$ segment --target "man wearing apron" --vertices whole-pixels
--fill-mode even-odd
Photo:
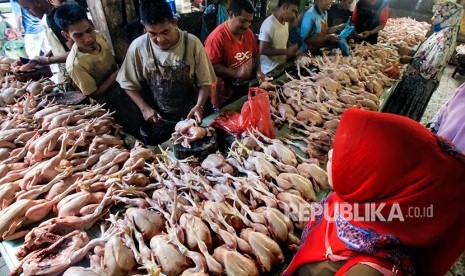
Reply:
[[[315,55],[321,54],[321,48],[332,48],[337,47],[339,41],[339,37],[333,33],[340,31],[345,27],[345,23],[328,28],[327,17],[327,11],[331,8],[332,0],[315,0],[315,5],[312,7],[304,14],[301,25],[301,36],[303,43],[300,50],[305,53],[308,51]]]
[[[117,77],[117,81],[139,108],[145,120],[141,128],[141,132],[146,144],[156,145],[169,139],[176,123],[182,119],[189,118],[195,118],[199,123],[202,119],[204,107],[209,95],[210,87],[216,80],[212,66],[199,39],[192,35],[177,29],[177,23],[168,4],[165,0],[150,0],[142,2],[140,9],[141,21],[147,32],[132,42]]]
[[[137,138],[140,138],[140,123],[142,115],[137,107],[116,81],[117,71],[117,65],[110,46],[101,33],[96,31],[91,21],[88,19],[86,11],[81,6],[76,3],[68,3],[57,8],[54,18],[55,22],[59,25],[62,30],[62,34],[69,40],[74,42],[67,59],[66,64],[66,68],[74,84],[84,95],[100,103],[105,103],[105,107],[114,112],[113,116],[118,124],[122,125],[125,132],[130,134]]]

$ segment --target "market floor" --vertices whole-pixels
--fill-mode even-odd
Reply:
[[[465,77],[458,74],[456,74],[455,79],[451,77],[454,70],[455,70],[455,66],[451,65],[448,65],[445,70],[442,77],[438,89],[434,93],[428,105],[422,118],[421,123],[426,125],[435,115],[440,108],[452,97],[456,89],[465,81]]]

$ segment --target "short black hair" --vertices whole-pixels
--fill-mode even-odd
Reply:
[[[140,13],[140,18],[143,25],[154,25],[162,23],[173,20],[174,16],[172,11],[168,3],[164,0],[143,0],[141,4],[139,9]]]
[[[278,5],[278,7],[280,7],[285,4],[292,5],[296,5],[298,8],[300,5],[300,0],[279,0]]]
[[[230,11],[236,16],[242,15],[241,14],[243,10],[248,13],[254,13],[254,8],[252,2],[249,0],[231,0],[230,6],[229,7],[229,11]]]
[[[54,17],[54,19],[57,25],[64,31],[68,31],[69,26],[77,23],[83,20],[89,20],[86,11],[78,4],[69,2],[71,3],[66,3],[61,6],[57,8]]]

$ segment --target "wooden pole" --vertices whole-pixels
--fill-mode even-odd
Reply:
[[[120,63],[124,60],[129,44],[120,34],[120,30],[125,26],[136,18],[135,6],[138,2],[138,0],[87,0],[88,6],[96,29],[102,33],[113,48],[113,49],[117,63]]]

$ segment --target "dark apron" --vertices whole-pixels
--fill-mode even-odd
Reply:
[[[148,50],[149,56],[153,61],[153,64],[149,64],[150,72],[150,76],[148,80],[148,85],[154,109],[160,114],[161,118],[156,123],[144,122],[141,128],[141,134],[146,144],[155,145],[165,142],[170,138],[175,126],[181,119],[186,118],[190,111],[196,104],[198,96],[198,92],[189,73],[190,67],[187,63],[188,39],[188,34],[185,32],[179,34],[184,36],[184,51],[182,60],[176,65],[163,66],[159,64],[154,54],[150,40],[147,35],[147,41],[146,45]]]
[[[99,102],[105,102],[108,109],[115,112],[113,116],[116,122],[123,127],[123,131],[130,134],[136,138],[141,139],[140,129],[143,118],[141,111],[124,90],[120,87],[119,83],[116,82],[101,98],[96,100]]]

